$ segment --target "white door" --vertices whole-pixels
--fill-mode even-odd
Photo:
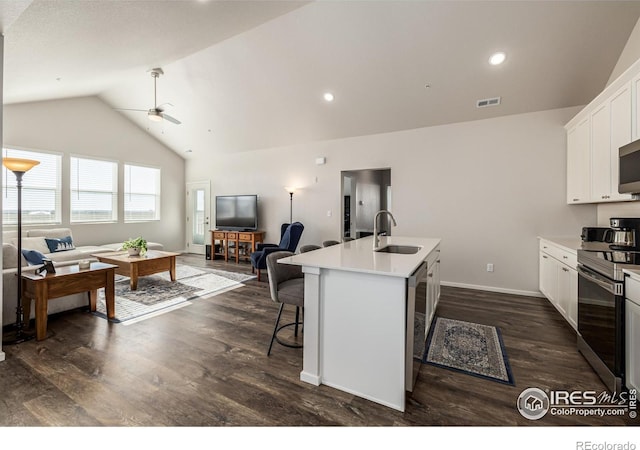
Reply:
[[[210,181],[187,183],[186,195],[187,213],[186,223],[187,229],[187,251],[190,253],[201,254],[205,254],[206,245],[210,243]]]

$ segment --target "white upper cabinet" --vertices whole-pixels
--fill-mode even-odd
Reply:
[[[618,194],[618,188],[619,173],[618,148],[631,142],[632,109],[631,104],[631,84],[626,84],[591,112],[591,200],[595,202],[618,201],[631,200],[631,196],[627,194]]]
[[[619,148],[635,140],[640,138],[640,59],[611,84],[565,126],[567,134],[567,203],[594,203],[628,201],[633,199],[630,194],[622,194],[618,193],[619,169]]]
[[[591,199],[594,201],[606,201],[611,193],[611,191],[610,148],[610,115],[609,102],[607,101],[591,112]]]
[[[567,131],[567,203],[587,203],[591,201],[590,188],[590,128],[589,118],[588,116]]]
[[[613,95],[609,101],[610,117],[610,175],[611,180],[609,200],[619,201],[628,200],[632,198],[630,194],[621,194],[618,192],[619,172],[619,148],[632,142],[632,93],[631,84],[627,84]]]

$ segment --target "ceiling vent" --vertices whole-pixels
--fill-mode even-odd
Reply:
[[[499,105],[501,102],[501,97],[497,97],[493,98],[478,100],[477,103],[477,108],[482,108],[486,107]]]

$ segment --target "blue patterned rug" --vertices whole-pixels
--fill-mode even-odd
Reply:
[[[176,282],[171,282],[169,273],[165,272],[139,278],[137,288],[134,292],[130,288],[130,278],[116,275],[115,285],[116,305],[115,318],[112,322],[123,323],[130,323],[155,316],[190,304],[190,301],[199,298],[213,296],[243,286],[242,282],[254,279],[256,276],[213,269],[192,267],[178,264],[176,268]],[[106,305],[104,297],[104,289],[99,289],[98,294],[98,300],[95,315],[106,319]]]
[[[500,330],[496,327],[450,319],[436,317],[430,328],[423,360],[424,363],[511,385],[515,384],[503,343]]]

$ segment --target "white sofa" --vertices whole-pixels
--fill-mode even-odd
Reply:
[[[73,240],[75,249],[56,252],[51,252],[46,244],[45,238],[55,238],[60,239],[69,236],[73,239],[71,228],[54,228],[50,229],[36,229],[22,230],[22,250],[36,250],[43,254],[54,262],[54,266],[59,266],[75,264],[80,260],[96,260],[92,254],[116,251],[121,248],[122,242],[106,244],[97,246],[78,246]],[[3,325],[15,323],[17,292],[17,265],[18,261],[17,242],[17,231],[5,231],[3,235]],[[88,297],[86,293],[63,297],[50,302],[47,311],[51,314],[88,305]],[[37,270],[38,266],[28,265],[25,259],[21,256],[22,272]],[[148,250],[163,250],[163,245],[158,243],[148,242]],[[35,308],[31,308],[31,318],[34,317]]]

